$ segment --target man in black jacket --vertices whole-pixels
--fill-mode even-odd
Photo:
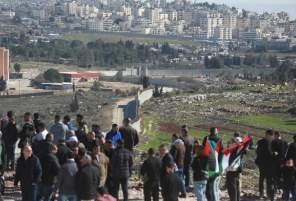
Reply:
[[[77,200],[76,189],[76,175],[78,171],[78,167],[74,159],[75,155],[74,156],[74,152],[69,152],[67,162],[63,165],[62,166],[59,172],[57,185],[59,192],[59,199],[64,200],[71,200],[75,201]]]
[[[71,151],[69,147],[67,146],[65,141],[64,139],[60,139],[57,146],[58,146],[58,148],[57,157],[61,166],[67,162],[67,160],[68,156]]]
[[[273,130],[267,130],[265,136],[266,137],[262,139],[257,142],[257,148],[256,152],[257,154],[256,163],[259,168],[259,174],[260,172],[259,179],[259,189],[260,197],[264,197],[264,180],[266,180],[266,188],[267,194],[270,200],[273,201],[274,199],[274,177],[275,161],[274,156],[272,150],[272,142],[274,138],[274,134]]]
[[[38,158],[32,154],[32,148],[28,145],[24,145],[22,154],[23,153],[18,160],[16,170],[14,183],[16,187],[19,181],[20,181],[21,185],[22,197],[22,201],[37,201],[37,185],[40,181],[42,173],[42,169]]]
[[[174,163],[174,159],[172,155],[169,153],[167,148],[165,144],[161,144],[159,147],[159,156],[161,161],[161,165],[160,176],[163,177],[161,176],[165,175],[166,171],[166,167],[173,163]]]
[[[100,182],[99,173],[96,167],[91,164],[91,158],[89,155],[85,154],[80,160],[80,167],[81,167],[78,172],[76,178],[76,187],[77,195],[80,201],[89,201],[94,200],[96,195],[96,191],[99,186]]]
[[[49,149],[49,153],[44,157],[40,159],[43,172],[41,179],[41,182],[39,191],[39,195],[38,197],[40,201],[41,197],[44,201],[49,201],[51,200],[56,188],[57,178],[60,169],[60,165],[57,158],[55,154],[57,153],[57,146],[53,144],[50,144]]]
[[[272,142],[272,151],[274,156],[275,164],[275,176],[276,188],[279,189],[281,188],[280,178],[281,172],[281,168],[284,163],[288,146],[287,142],[282,139],[281,134],[277,131],[275,131],[274,135],[275,139]]]
[[[293,139],[294,142],[290,143],[292,144],[289,144],[287,152],[286,157],[287,160],[292,159],[294,161],[294,165],[296,168],[296,134],[295,136],[294,134]]]
[[[117,148],[115,149],[111,159],[111,175],[113,179],[114,185],[114,191],[113,196],[118,199],[119,187],[121,185],[123,193],[124,199],[124,201],[128,201],[128,178],[130,177],[132,170],[131,170],[133,163],[133,157],[131,152],[125,148],[122,140],[120,140],[119,139]]]
[[[49,133],[46,136],[45,140],[39,141],[35,141],[32,143],[33,153],[40,159],[44,158],[49,152],[49,148],[53,142],[53,134]]]
[[[123,125],[119,130],[121,134],[124,141],[124,147],[129,150],[132,151],[133,151],[133,148],[139,143],[139,139],[137,130],[133,128],[130,124],[131,120],[130,118],[127,118],[123,120]]]
[[[161,190],[162,196],[164,201],[178,201],[178,197],[180,189],[179,190],[180,184],[179,186],[180,181],[178,176],[174,173],[175,169],[175,164],[173,163],[169,163],[165,168],[165,173],[161,178],[160,183],[161,181],[161,186],[162,192]]]
[[[3,139],[6,151],[6,157],[7,161],[6,165],[7,165],[6,169],[9,169],[14,170],[15,162],[15,147],[17,140],[18,136],[18,132],[15,120],[14,114],[12,111],[8,111],[7,114],[8,122],[6,126],[2,129],[3,135]]]
[[[32,121],[32,117],[30,112],[26,112],[24,115],[24,123],[22,129],[22,131],[20,133],[20,140],[18,144],[18,146],[21,150],[25,145],[30,144],[31,144],[32,140],[33,135],[34,137],[35,132],[35,128]]]
[[[154,150],[155,149],[151,148],[148,151],[148,159],[146,159],[141,167],[141,174],[144,178],[144,200],[147,201],[151,201],[151,196],[153,199],[153,201],[158,201],[159,199],[159,186],[161,162],[160,159],[155,157],[154,154]]]

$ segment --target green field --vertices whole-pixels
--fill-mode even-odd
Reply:
[[[143,118],[143,134],[145,138],[146,143],[141,143],[137,148],[138,151],[142,152],[146,151],[150,148],[154,148],[157,149],[160,144],[169,144],[171,140],[172,132],[164,132],[159,129],[159,125],[161,121],[158,120],[155,116],[145,115]],[[195,128],[189,128],[189,132],[192,137],[196,139],[202,140],[209,133],[208,130],[201,129]],[[222,130],[219,133],[225,145],[228,142],[232,135],[232,133]]]
[[[240,118],[235,121],[239,124],[240,124],[258,127],[259,128],[263,128],[267,129],[271,128],[272,129],[281,131],[286,132],[296,132],[296,118],[293,118],[288,116],[268,115],[252,115],[250,116],[245,116]]]
[[[15,62],[10,64],[10,67],[12,71],[14,71],[13,67],[14,63],[18,63],[21,65],[21,69],[38,69],[42,71],[47,69],[52,68],[56,69],[60,71],[77,71],[81,70],[83,71],[86,69],[77,67],[79,66],[73,65],[57,64],[45,62],[27,61],[23,61],[21,62]],[[87,68],[87,70],[91,70],[91,68]]]
[[[194,42],[189,40],[179,39],[162,38],[150,36],[140,35],[120,35],[120,33],[80,33],[78,34],[72,34],[66,35],[65,34],[64,39],[69,40],[79,40],[85,43],[86,43],[100,39],[104,41],[105,42],[115,42],[131,40],[135,42],[140,43],[152,44],[155,42],[162,44],[166,42],[170,43],[171,44],[176,44],[188,46],[192,47],[193,46],[197,46],[197,43],[194,44]]]
[[[271,128],[278,131],[291,133],[296,132],[296,118],[291,117],[287,115],[288,116],[282,116],[273,114],[271,115],[257,115],[247,116],[241,117],[235,121],[238,124],[246,126],[255,127],[259,129],[267,129]],[[157,148],[160,144],[164,143],[169,145],[171,136],[174,132],[165,132],[160,129],[160,124],[164,122],[154,115],[149,114],[143,117],[143,126],[144,130],[143,134],[145,143],[139,144],[138,150],[141,152],[148,150],[149,147]],[[191,136],[200,140],[210,132],[208,130],[195,128],[190,128],[189,132]],[[233,133],[228,130],[222,130],[218,133],[223,140],[225,147],[227,143],[231,138]],[[284,137],[290,140],[291,134]],[[255,141],[259,139],[258,136],[254,136]],[[181,126],[176,123],[177,127]]]
[[[143,134],[147,140],[145,143],[142,143],[136,148],[141,152],[145,151],[152,147],[153,148],[157,148],[160,144],[169,142],[170,137],[167,133],[161,132],[157,129],[157,123],[151,117],[145,116],[143,119]]]

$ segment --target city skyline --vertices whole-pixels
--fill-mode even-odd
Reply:
[[[296,1],[294,0],[280,0],[282,1],[275,0],[260,0],[259,4],[257,0],[205,0],[194,0],[194,2],[206,2],[220,4],[224,4],[230,6],[234,6],[240,9],[244,9],[257,12],[260,13],[267,11],[268,12],[275,12],[284,11],[288,13],[289,13],[289,15],[295,19],[296,19]]]

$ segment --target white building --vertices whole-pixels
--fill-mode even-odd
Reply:
[[[134,20],[134,24],[132,25],[137,26],[138,26],[142,28],[145,28],[151,26],[151,20],[144,18],[138,18]]]
[[[174,10],[170,10],[169,12],[168,10],[168,19],[173,22],[178,20],[178,12]]]
[[[103,21],[103,28],[105,31],[109,31],[112,30],[113,22],[113,20],[109,18],[104,18]]]
[[[102,14],[103,19],[104,18],[110,18],[112,16],[112,12],[108,11],[104,12]]]
[[[162,11],[162,9],[160,8],[155,8],[153,9],[147,9],[146,12],[145,16],[149,19],[151,20],[152,24],[156,24],[160,22],[161,18],[160,19],[160,15]]]
[[[295,21],[291,21],[290,24],[290,29],[291,35],[296,36],[296,19]]]
[[[181,11],[179,12],[178,13],[178,20],[184,20],[187,25],[191,24],[193,20],[193,15],[192,11]]]
[[[77,5],[76,1],[71,1],[73,2],[69,2],[66,6],[67,7],[66,10],[68,15],[71,16],[77,16],[78,14],[78,3]]]
[[[223,16],[223,26],[226,28],[232,29],[232,30],[236,29],[237,25],[237,15],[235,14],[227,14]]]
[[[223,20],[222,16],[218,13],[214,13],[204,12],[205,13],[200,13],[199,18],[199,24],[202,30],[206,31],[207,33],[207,39],[218,39],[223,40]]]
[[[95,19],[89,19],[87,22],[87,30],[94,32],[97,32],[104,31],[103,21],[97,18],[93,18]]]
[[[137,16],[140,17],[144,17],[145,13],[145,8],[139,8],[137,11]]]
[[[89,5],[88,5],[82,4],[84,5],[78,6],[78,13],[79,17],[87,19],[88,17],[89,19],[90,9]]]
[[[132,11],[131,7],[125,6],[126,5],[122,6],[122,11],[124,16],[131,16],[132,15]]]
[[[257,40],[262,38],[262,34],[260,29],[252,29],[254,30],[244,31],[240,32],[240,39],[243,40],[247,41],[252,40]]]
[[[165,34],[165,30],[164,26],[153,26],[152,28],[151,26],[150,34],[155,35],[164,35]]]

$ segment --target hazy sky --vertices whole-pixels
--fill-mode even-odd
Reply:
[[[289,13],[293,18],[296,18],[296,0],[195,0],[193,1],[200,2],[204,2],[206,1],[212,3],[223,4],[223,3],[230,6],[235,6],[239,8],[244,8],[248,10],[255,11],[261,13],[265,11],[273,12],[274,11],[285,11]]]

